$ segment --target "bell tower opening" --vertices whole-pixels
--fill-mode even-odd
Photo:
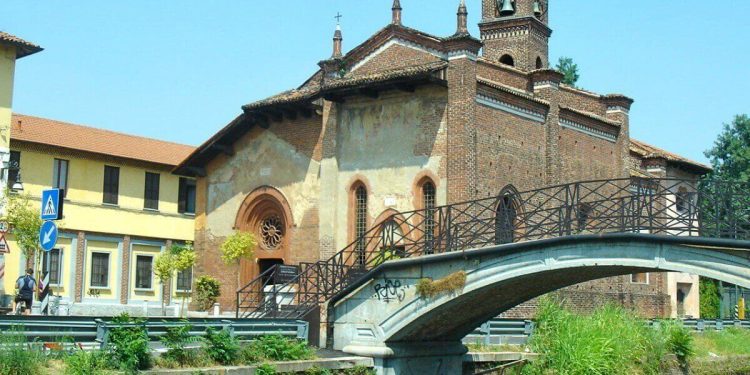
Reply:
[[[500,59],[500,63],[505,64],[503,65],[515,66],[515,64],[514,60],[512,56],[508,54],[504,54]]]
[[[479,24],[484,57],[494,61],[499,61],[505,55],[511,55],[514,60],[513,66],[524,71],[532,71],[544,66],[544,61],[548,61],[548,42],[552,32],[548,25],[548,0],[482,0],[482,20]]]

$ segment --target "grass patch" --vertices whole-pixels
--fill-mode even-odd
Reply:
[[[671,353],[683,358],[688,358],[692,353],[692,344],[690,336],[685,334],[685,328],[676,324],[663,324],[660,329],[653,329],[632,313],[614,305],[609,305],[596,310],[590,315],[577,315],[563,308],[561,304],[546,297],[540,301],[537,319],[537,326],[529,344],[533,351],[542,355],[540,359],[523,369],[525,374],[659,374],[664,356]]]
[[[42,374],[47,361],[39,345],[31,344],[28,342],[21,327],[15,327],[9,331],[0,332],[0,375],[35,375]]]
[[[750,355],[750,330],[745,330],[734,328],[731,328],[720,331],[707,331],[694,335],[696,352],[698,357],[710,357],[709,352],[719,356],[744,355]]]
[[[64,374],[67,375],[81,375],[102,374],[107,373],[109,366],[109,359],[106,353],[101,351],[89,351],[77,350],[62,359],[65,365]]]
[[[359,365],[348,369],[336,370],[326,369],[318,367],[313,367],[305,371],[303,375],[374,375],[376,374],[374,370],[365,366]]]
[[[440,294],[447,293],[453,293],[465,287],[467,274],[463,271],[458,271],[438,280],[433,280],[425,278],[418,281],[416,285],[416,291],[418,295],[424,298],[431,298]]]
[[[743,375],[750,374],[750,356],[727,356],[729,357],[715,358],[700,358],[690,361],[690,373],[693,375]]]
[[[470,352],[483,353],[497,353],[506,352],[521,353],[526,351],[526,347],[519,345],[512,345],[508,344],[498,345],[491,345],[480,343],[471,343],[466,345]]]
[[[277,335],[264,336],[252,341],[249,345],[242,349],[240,355],[242,363],[251,364],[265,362],[284,361],[307,360],[316,358],[314,350],[302,341]]]

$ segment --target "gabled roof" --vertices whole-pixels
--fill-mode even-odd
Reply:
[[[69,150],[86,152],[132,160],[148,162],[168,166],[176,166],[196,148],[191,146],[126,134],[53,120],[13,113],[11,131],[11,142],[18,141],[63,148]]]
[[[13,46],[17,48],[16,58],[20,58],[39,52],[44,49],[39,46],[34,44],[26,41],[20,38],[2,31],[0,31],[0,44]]]
[[[659,148],[638,140],[630,138],[630,151],[635,154],[638,155],[644,159],[663,159],[668,162],[684,166],[703,173],[703,174],[711,172],[713,169],[709,166]]]
[[[448,64],[448,51],[480,49],[482,42],[466,34],[459,34],[446,38],[439,37],[397,24],[389,24],[342,57],[323,61],[319,64],[321,68],[296,89],[286,91],[261,100],[241,106],[244,113],[236,118],[199,147],[187,158],[174,169],[175,173],[187,175],[202,175],[206,171],[201,167],[221,153],[232,153],[231,144],[255,125],[269,127],[269,118],[279,120],[288,114],[295,119],[297,111],[311,116],[311,110],[319,106],[322,99],[340,101],[343,96],[350,94],[363,94],[377,96],[377,91],[395,88],[410,90],[415,84],[433,83],[446,85],[443,72]],[[422,62],[369,73],[352,74],[352,67],[392,39],[401,39],[439,56],[439,61]],[[340,66],[343,73],[337,72]]]
[[[236,118],[196,149],[174,169],[175,173],[183,175],[200,176],[203,172],[200,167],[221,153],[231,153],[231,145],[246,132],[256,125],[267,126],[265,115],[268,111],[274,111],[278,107],[283,108],[287,111],[294,108],[311,112],[312,108],[318,106],[317,102],[324,97],[343,95],[350,92],[356,92],[364,88],[386,89],[396,85],[432,82],[438,84],[445,83],[440,78],[436,77],[436,73],[446,68],[447,62],[440,61],[432,63],[406,67],[348,78],[327,81],[320,85],[315,85],[299,89],[290,90],[250,104],[243,106],[244,113]]]

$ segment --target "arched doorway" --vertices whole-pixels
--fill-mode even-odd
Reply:
[[[253,234],[257,241],[257,245],[254,254],[254,259],[243,259],[240,263],[240,286],[244,286],[261,273],[273,266],[287,263],[289,257],[290,231],[293,225],[291,210],[287,200],[279,190],[265,186],[257,189],[248,195],[239,209],[235,224],[235,229]]]

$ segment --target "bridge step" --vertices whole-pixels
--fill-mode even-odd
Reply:
[[[357,281],[363,277],[367,274],[368,270],[363,268],[353,268],[347,272],[346,279],[346,283],[349,284]]]

